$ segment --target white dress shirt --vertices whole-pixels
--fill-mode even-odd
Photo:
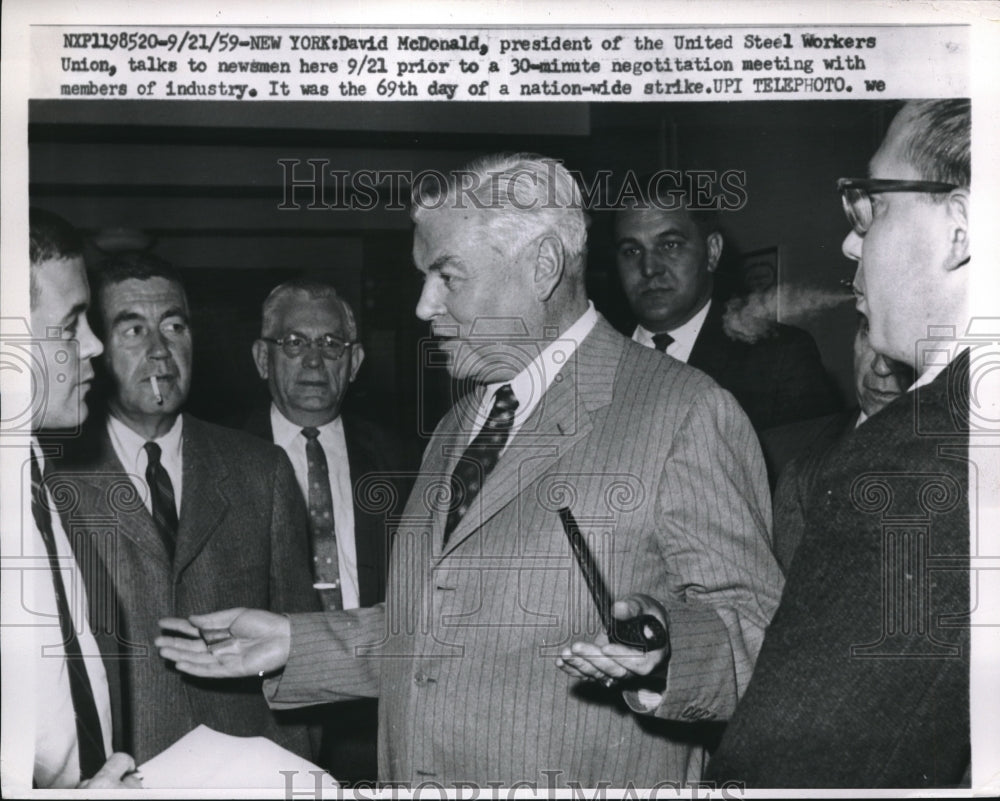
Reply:
[[[65,651],[62,642],[57,601],[44,541],[29,510],[24,545],[24,569],[20,573],[21,596],[26,602],[19,623],[30,627],[35,646],[20,656],[30,659],[28,667],[34,672],[34,780],[39,788],[74,788],[80,781],[77,733]],[[97,644],[88,624],[88,599],[82,577],[60,517],[46,487],[55,545],[68,603],[99,716],[106,753],[110,756],[112,724],[109,691],[106,674]],[[15,589],[5,583],[5,591],[9,592]],[[33,438],[32,449],[38,447]]]
[[[566,331],[553,341],[519,373],[509,381],[501,381],[487,385],[483,399],[477,412],[469,442],[473,440],[485,424],[494,403],[494,397],[498,389],[506,384],[510,385],[518,404],[505,448],[501,453],[505,452],[511,441],[537,406],[557,375],[575,352],[580,343],[592,330],[599,317],[593,304],[589,301],[588,308]]]
[[[677,328],[665,331],[672,336],[674,341],[668,346],[665,352],[669,355],[678,360],[686,363],[689,359],[695,343],[707,317],[712,302],[710,299],[692,318]],[[654,348],[653,333],[639,325],[635,330],[632,337],[633,341],[647,347]]]
[[[317,428],[319,432],[318,440],[326,458],[332,496],[343,609],[352,609],[360,607],[353,507],[353,496],[346,442],[342,420],[339,416],[332,421]],[[306,438],[302,433],[303,427],[290,422],[272,403],[270,414],[273,441],[283,449],[289,457],[305,502],[308,507],[308,468],[306,452]]]
[[[144,444],[149,441],[112,415],[108,416],[108,431],[115,452],[148,510],[152,515],[152,496],[145,479],[148,457]],[[182,505],[183,460],[182,415],[178,415],[171,429],[165,434],[153,440],[161,449],[161,463],[170,478],[176,502],[178,519]]]

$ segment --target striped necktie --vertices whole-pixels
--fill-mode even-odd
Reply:
[[[90,778],[104,765],[106,758],[100,718],[68,602],[52,526],[51,514],[42,485],[41,473],[34,452],[31,459],[32,511],[36,526],[45,544],[56,600],[76,727],[81,780]]]
[[[161,461],[161,447],[154,442],[150,441],[144,444],[148,457],[146,472],[146,480],[151,493],[153,519],[171,561],[173,560],[179,524],[175,496],[171,480]]]
[[[470,444],[457,463],[451,477],[451,503],[444,533],[443,547],[447,545],[449,537],[481,489],[486,478],[495,466],[508,440],[518,402],[510,385],[506,383],[497,390],[492,408],[482,429]]]

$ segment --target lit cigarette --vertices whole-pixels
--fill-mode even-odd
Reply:
[[[159,387],[157,379],[155,375],[150,377],[150,381],[153,394],[155,400],[158,405],[163,405],[163,397]]]

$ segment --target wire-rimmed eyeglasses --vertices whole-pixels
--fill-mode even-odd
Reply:
[[[286,356],[292,359],[298,358],[307,350],[316,348],[324,359],[333,361],[341,358],[347,349],[357,343],[350,341],[343,341],[331,335],[327,334],[312,339],[293,333],[280,338],[260,337],[263,341],[278,345]]]

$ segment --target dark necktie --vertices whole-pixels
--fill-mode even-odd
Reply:
[[[656,350],[666,353],[667,348],[676,340],[668,333],[657,333],[652,335],[652,339]]]
[[[306,440],[309,525],[312,545],[315,583],[325,610],[334,611],[342,609],[343,605],[333,505],[327,461],[322,446],[318,441],[319,431],[314,427],[307,427],[301,431]]]
[[[45,544],[56,599],[76,726],[81,780],[90,778],[105,764],[106,756],[100,720],[92,688],[76,633],[63,581],[52,527],[51,514],[43,491],[39,466],[33,453],[31,461],[32,499],[32,511],[35,522]]]
[[[146,480],[151,492],[152,510],[153,519],[170,559],[173,560],[178,529],[178,519],[175,496],[171,480],[161,461],[161,449],[159,445],[151,441],[144,444],[148,457],[146,472]]]
[[[468,447],[456,465],[451,477],[451,505],[445,527],[443,545],[446,545],[452,532],[467,511],[489,473],[493,470],[507,442],[517,408],[519,404],[509,384],[505,384],[497,390],[492,408],[482,429]]]

